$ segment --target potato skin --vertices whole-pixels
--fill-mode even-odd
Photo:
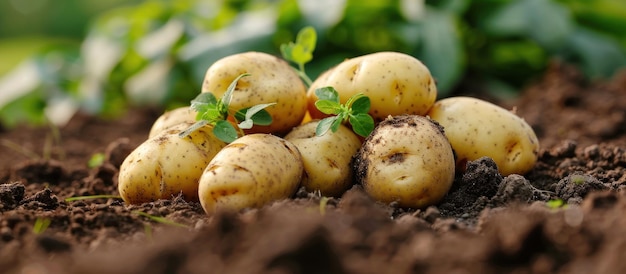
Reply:
[[[428,118],[416,115],[402,115],[400,116],[390,117],[380,123],[366,140],[355,157],[354,164],[357,179],[363,186],[366,192],[376,200],[386,203],[397,202],[400,207],[424,208],[440,201],[449,190],[453,182],[455,174],[455,163],[452,149],[440,126]]]
[[[148,138],[152,138],[161,132],[173,126],[184,123],[195,123],[196,119],[197,112],[190,108],[191,107],[185,106],[187,107],[181,107],[164,112],[163,114],[156,119],[151,128]]]
[[[223,95],[233,80],[243,73],[249,73],[250,75],[239,80],[230,105],[232,112],[243,108],[266,103],[277,103],[266,109],[273,118],[272,124],[268,126],[261,126],[255,125],[251,130],[245,130],[246,133],[266,133],[285,134],[294,127],[300,124],[306,112],[306,88],[291,66],[283,60],[269,54],[258,52],[246,52],[225,57],[212,64],[206,72],[201,92],[212,92],[218,99]]]
[[[307,106],[312,118],[319,119],[327,117],[314,106],[318,98],[315,94],[315,90],[322,87],[333,86],[339,93],[341,103],[345,103],[354,94],[362,93],[369,97],[371,102],[370,115],[378,122],[386,119],[388,115],[395,115],[410,114],[423,115],[428,111],[435,101],[437,96],[436,84],[427,67],[417,59],[407,54],[395,52],[378,52],[347,60],[323,73],[316,79],[307,92]]]
[[[333,132],[329,131],[325,134],[321,136],[315,136],[315,130],[320,120],[314,120],[295,128],[288,134],[284,138],[294,144],[298,149],[302,156],[304,167],[304,176],[300,184],[310,192],[318,191],[325,196],[332,196],[337,197],[344,193],[353,183],[353,174],[351,166],[351,159],[361,146],[361,141],[353,131],[342,125],[339,128],[337,132]]]
[[[185,199],[192,201],[198,201],[198,181],[203,171],[215,154],[227,144],[214,137],[212,128],[207,126],[200,128],[184,138],[179,138],[178,133],[191,125],[187,123],[183,123],[172,127],[147,140],[130,153],[121,165],[118,180],[118,191],[126,203],[135,204],[154,201],[160,199],[167,199],[182,192]]]
[[[202,207],[209,214],[219,210],[238,210],[250,207],[260,207],[273,201],[290,197],[296,192],[303,174],[303,165],[300,153],[295,145],[277,136],[259,133],[244,136],[227,145],[211,161],[204,171],[199,181],[198,193]]]
[[[508,110],[483,100],[469,97],[451,97],[436,102],[427,115],[437,121],[445,128],[445,132],[457,156],[457,168],[464,169],[466,161],[472,161],[484,156],[492,158],[497,165],[500,173],[504,176],[512,174],[524,174],[531,170],[536,162],[539,149],[539,142],[533,130],[524,120]]]

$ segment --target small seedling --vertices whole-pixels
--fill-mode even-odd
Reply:
[[[554,209],[567,208],[567,204],[561,199],[554,199],[546,202],[546,206],[551,209]]]
[[[105,157],[106,156],[102,153],[96,153],[92,155],[87,164],[89,168],[94,168],[100,166],[104,163]]]
[[[102,199],[122,199],[122,197],[118,195],[91,195],[89,196],[81,196],[71,197],[64,199],[67,202],[69,202],[81,200]]]
[[[316,131],[316,136],[323,136],[329,129],[333,132],[337,131],[341,123],[348,121],[351,125],[354,132],[361,136],[365,137],[369,135],[374,128],[374,120],[368,113],[370,106],[370,99],[361,93],[353,95],[344,105],[340,103],[338,92],[332,86],[316,89],[315,94],[319,98],[315,103],[316,108],[325,114],[329,114],[333,116],[322,119],[317,126]]]
[[[167,219],[163,217],[156,216],[140,211],[137,210],[132,212],[135,214],[139,214],[138,215],[146,217],[153,221],[164,224],[178,227],[189,228],[189,226],[184,224],[175,222]]]
[[[581,184],[585,183],[585,177],[582,175],[572,175],[571,178],[571,182],[572,182],[577,185],[583,185]]]
[[[302,29],[298,32],[295,43],[291,42],[281,45],[280,50],[283,58],[297,64],[298,68],[296,71],[300,77],[304,80],[308,87],[312,85],[312,81],[305,72],[304,66],[313,59],[313,52],[315,49],[317,37],[315,29],[309,26]]]
[[[231,142],[238,138],[239,134],[243,135],[243,129],[250,129],[254,125],[269,125],[272,121],[272,116],[264,109],[276,103],[261,104],[239,110],[233,114],[234,118],[237,122],[238,131],[228,120],[230,115],[229,108],[233,93],[239,80],[244,77],[251,75],[249,74],[241,74],[230,84],[222,98],[218,99],[210,92],[200,93],[195,99],[191,101],[191,108],[197,112],[196,118],[197,122],[179,134],[179,137],[183,138],[202,126],[209,125],[213,126],[213,134],[219,139],[227,143]]]
[[[326,207],[328,203],[329,199],[328,197],[324,196],[320,198],[320,203],[319,205],[320,209],[320,213],[321,215],[325,215],[326,211]]]
[[[40,218],[37,218],[33,226],[33,232],[38,235],[41,234],[46,231],[49,226],[51,223],[51,219],[47,218],[43,218],[39,217]]]

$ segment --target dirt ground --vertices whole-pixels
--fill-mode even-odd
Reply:
[[[529,174],[502,177],[488,157],[469,163],[466,172],[457,176],[452,189],[441,203],[423,210],[402,209],[373,202],[357,185],[339,198],[323,198],[300,190],[292,199],[277,202],[263,208],[206,216],[198,202],[187,202],[180,197],[139,205],[126,205],[119,199],[108,198],[65,202],[68,197],[104,194],[117,195],[117,170],[125,156],[145,139],[152,123],[160,113],[154,110],[131,110],[124,119],[106,120],[80,115],[58,131],[48,128],[22,128],[0,132],[0,273],[626,273],[626,190],[626,71],[607,81],[586,81],[575,69],[555,64],[543,78],[527,88],[517,100],[497,103],[517,112],[536,130],[542,146],[539,161]],[[86,163],[97,152],[105,155],[104,164],[90,169]],[[158,223],[141,213],[163,217],[176,224]],[[38,229],[39,224],[49,222],[47,229]],[[557,199],[565,201],[566,205],[554,204]]]

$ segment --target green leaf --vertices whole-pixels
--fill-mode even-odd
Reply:
[[[333,132],[337,132],[337,131],[342,123],[344,117],[340,116],[336,116],[337,118],[332,123],[330,127],[330,130]]]
[[[352,111],[354,114],[363,113],[367,114],[369,111],[371,105],[369,97],[365,96],[361,96],[353,102],[351,106]]]
[[[340,121],[337,116],[331,116],[333,117],[328,117],[321,120],[319,122],[316,128],[316,136],[322,136],[328,132],[333,124],[338,120]]]
[[[242,111],[238,111],[235,116],[239,122],[238,113],[245,113],[242,122],[238,124],[239,128],[244,129],[250,129],[254,124],[261,125],[267,125],[271,124],[272,120],[271,115],[264,109],[270,106],[277,104],[275,103],[269,103],[265,104],[261,104],[253,106],[254,107],[247,108]]]
[[[335,87],[328,86],[330,87],[325,87],[319,88],[315,90],[315,94],[318,98],[318,100],[327,100],[339,103],[340,101],[338,92],[333,88]]]
[[[341,105],[338,103],[333,101],[327,100],[319,100],[315,102],[315,104],[316,108],[325,114],[338,114],[341,110]]]
[[[366,113],[358,113],[350,116],[349,121],[351,125],[354,132],[363,137],[366,137],[373,131],[374,127],[374,121],[372,117]]]
[[[317,36],[316,32],[314,28],[310,26],[309,26],[300,30],[297,36],[296,40],[296,44],[301,46],[306,53],[311,54],[315,49],[317,40]],[[310,61],[309,59],[307,62]]]
[[[229,105],[232,98],[232,95],[236,87],[238,81],[242,78],[248,76],[250,76],[250,74],[246,73],[240,75],[231,82],[231,83],[224,94],[221,100],[225,107],[228,108]]]
[[[224,120],[219,120],[221,121],[217,121],[215,125],[213,130],[213,134],[219,139],[227,143],[230,143],[238,138],[238,134],[236,129],[228,121]]]
[[[312,54],[316,46],[317,36],[314,28],[309,26],[304,28],[300,30],[296,38],[296,43],[291,42],[280,46],[280,50],[283,57],[288,60],[298,64],[302,66],[312,60],[313,56]]]
[[[209,105],[213,105],[217,104],[217,100],[214,94],[213,94],[209,92],[204,92],[206,93],[200,93],[200,94],[196,96],[196,98],[191,101],[191,108],[196,111],[199,112],[205,112],[209,106]]]

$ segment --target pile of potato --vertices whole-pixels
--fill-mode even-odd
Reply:
[[[227,144],[214,137],[207,125],[182,138],[177,135],[195,121],[195,113],[187,107],[166,112],[154,124],[148,139],[131,153],[120,167],[119,191],[126,203],[140,203],[169,198],[180,193],[190,200],[199,200],[207,213],[223,210],[237,210],[250,207],[259,207],[276,200],[292,197],[299,187],[328,196],[339,196],[355,183],[361,184],[371,197],[385,203],[394,202],[403,207],[422,208],[439,202],[450,189],[456,172],[463,172],[465,163],[486,156],[493,158],[503,175],[527,173],[536,163],[539,146],[537,138],[531,127],[514,113],[487,102],[467,97],[448,98],[438,101],[436,85],[427,67],[412,56],[394,52],[381,52],[348,59],[320,75],[307,90],[298,75],[287,62],[271,55],[257,52],[247,52],[223,58],[210,66],[205,76],[202,92],[211,92],[220,97],[233,80],[243,73],[251,75],[238,81],[230,105],[234,109],[275,102],[267,110],[274,120],[270,126],[254,126],[234,142]],[[371,107],[369,113],[377,123],[375,130],[365,139],[360,138],[347,126],[341,126],[338,131],[315,136],[316,123],[326,116],[315,108],[316,88],[331,86],[338,90],[342,104],[355,94],[362,93],[371,99]]]

